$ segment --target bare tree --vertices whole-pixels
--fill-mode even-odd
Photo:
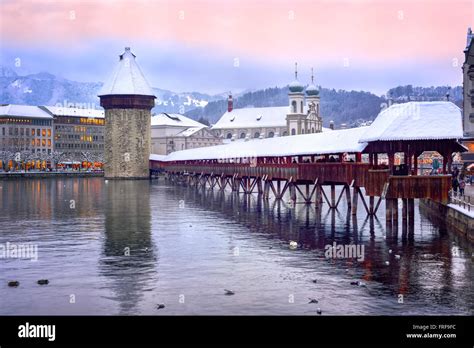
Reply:
[[[56,169],[57,165],[62,162],[67,160],[67,154],[61,151],[58,151],[54,150],[53,152],[52,150],[51,157],[52,163],[54,168]]]

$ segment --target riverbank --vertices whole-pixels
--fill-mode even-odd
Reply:
[[[0,180],[5,179],[12,179],[31,178],[35,179],[42,178],[47,178],[70,177],[103,177],[105,173],[101,172],[89,172],[83,171],[85,172],[69,171],[60,171],[56,172],[7,172],[9,173],[4,172],[0,173]]]
[[[420,200],[420,209],[434,217],[444,222],[450,230],[452,230],[459,235],[467,239],[470,243],[474,243],[474,216],[473,212],[464,211],[463,209],[453,205],[446,205],[430,200],[426,199],[424,200]]]

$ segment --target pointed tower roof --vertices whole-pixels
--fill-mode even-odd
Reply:
[[[119,56],[119,61],[115,67],[111,76],[105,83],[97,96],[116,95],[134,95],[155,96],[150,86],[146,80],[140,68],[135,60],[135,56],[131,51],[129,47],[125,47],[125,52]]]

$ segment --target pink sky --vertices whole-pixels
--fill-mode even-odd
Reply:
[[[7,45],[18,46],[34,46],[43,45],[63,48],[69,52],[85,51],[97,41],[110,39],[123,41],[146,40],[152,45],[168,43],[182,47],[207,51],[219,56],[248,57],[259,63],[281,65],[297,60],[303,64],[307,62],[319,66],[342,65],[346,57],[351,64],[393,69],[394,64],[420,64],[421,69],[423,62],[445,62],[447,67],[452,66],[455,59],[462,65],[466,29],[473,24],[473,1],[448,0],[420,1],[340,1],[222,0],[192,1],[118,0],[85,1],[5,0],[0,5],[0,15],[2,38]]]

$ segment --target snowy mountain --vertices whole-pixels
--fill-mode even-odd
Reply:
[[[97,96],[98,92],[102,86],[102,82],[81,82],[73,81],[58,77],[49,73],[45,72],[20,76],[12,69],[0,66],[0,104],[5,104],[10,103],[15,104],[38,105],[55,105],[60,104],[64,106],[72,104],[89,108],[100,108],[100,102]],[[204,93],[194,92],[177,93],[172,91],[157,88],[153,88],[156,96],[156,106],[153,110],[154,113],[164,112],[177,113],[184,113],[192,109],[205,107],[209,102],[220,100],[227,98],[227,94],[216,95],[212,96]]]

